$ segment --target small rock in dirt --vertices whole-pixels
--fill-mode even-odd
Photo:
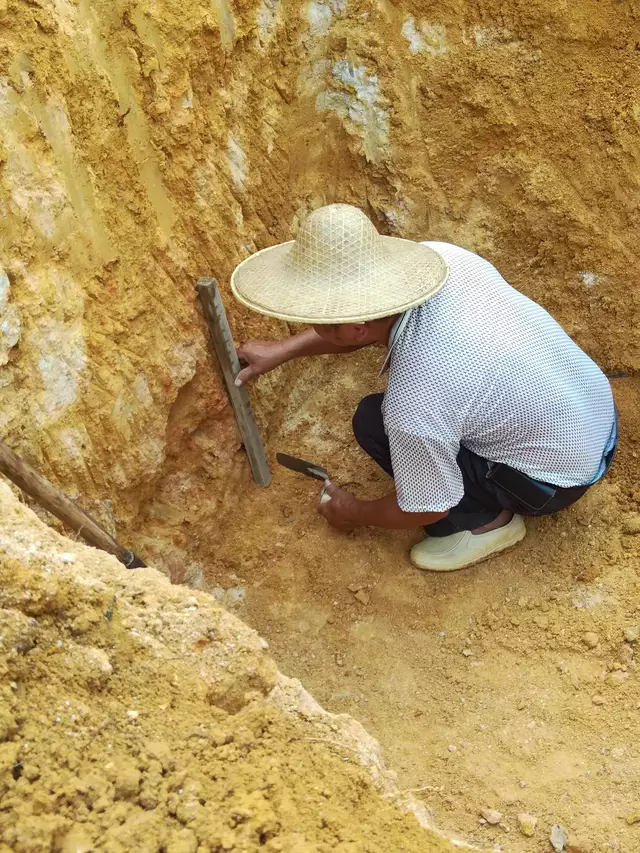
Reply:
[[[84,657],[85,667],[85,674],[88,681],[95,686],[103,687],[111,676],[113,669],[108,656],[104,650],[96,647],[81,647],[81,651]]]
[[[358,592],[366,586],[366,585],[367,584],[354,582],[349,585],[348,588],[351,592],[356,593]]]
[[[224,607],[228,608],[236,604],[244,602],[246,598],[246,588],[241,586],[235,586],[227,589],[220,587],[214,587],[211,591],[211,593],[216,600]]]
[[[136,765],[131,761],[127,759],[120,759],[120,760],[109,762],[105,767],[105,772],[108,778],[114,783],[115,791],[115,797],[119,799],[129,799],[137,795],[140,787],[141,775]]]
[[[632,825],[640,823],[640,809],[638,809],[630,813],[626,816],[625,820],[628,825]]]
[[[551,831],[550,838],[550,842],[556,853],[560,853],[564,850],[567,839],[567,834],[564,828],[560,825],[554,824]]]
[[[138,798],[138,802],[141,807],[147,811],[151,811],[157,807],[159,803],[157,795],[154,791],[143,791]]]
[[[615,686],[619,686],[625,683],[629,676],[629,673],[619,670],[617,670],[610,673],[607,677],[607,682]]]
[[[33,649],[35,645],[34,640],[30,637],[29,637],[18,640],[15,645],[15,651],[21,654],[25,654]]]
[[[13,650],[23,654],[35,647],[38,630],[38,624],[36,618],[28,617],[23,613],[14,609],[0,609],[0,623],[2,630],[0,637],[0,649]]]
[[[470,657],[473,654],[471,650],[467,648],[466,648],[462,650],[462,654],[466,657]]]
[[[455,752],[457,751],[457,747],[454,745],[452,744],[448,746],[448,751],[451,752]]]
[[[62,563],[67,564],[74,564],[76,561],[76,555],[72,553],[62,553],[58,555]]]
[[[370,595],[365,589],[361,589],[357,592],[356,592],[354,598],[364,605],[367,605],[370,601]]]
[[[245,601],[246,597],[246,588],[241,586],[237,586],[229,588],[226,592],[225,599],[231,604],[240,603]]]
[[[537,818],[527,813],[519,813],[517,817],[519,828],[523,835],[530,837],[534,834],[537,823]]]
[[[631,626],[625,629],[624,634],[624,638],[627,643],[636,643],[640,637],[640,627],[636,625],[637,626]]]
[[[599,706],[604,705],[606,701],[604,697],[598,694],[599,695],[594,695],[592,698],[592,703],[595,705]]]
[[[629,512],[624,517],[622,524],[622,532],[629,534],[640,534],[640,512]]]
[[[600,639],[598,634],[594,632],[586,632],[583,637],[583,641],[586,646],[591,649],[595,648],[599,643]]]
[[[95,849],[94,845],[91,840],[85,829],[76,825],[65,836],[59,849],[61,853],[87,853]]]
[[[503,814],[496,810],[487,808],[482,810],[481,814],[488,824],[493,825],[498,825],[502,819]]]
[[[127,717],[129,721],[134,721],[138,718],[139,714],[138,710],[130,709],[128,710],[127,711]]]

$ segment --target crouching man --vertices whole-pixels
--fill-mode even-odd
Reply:
[[[382,369],[388,372],[387,392],[364,397],[353,417],[354,434],[361,447],[393,478],[394,490],[379,500],[360,500],[331,483],[326,487],[331,500],[319,508],[331,526],[346,531],[369,525],[387,528],[425,527],[428,536],[411,550],[411,559],[418,568],[442,572],[467,567],[518,543],[526,534],[523,517],[556,513],[574,503],[609,470],[617,443],[617,417],[608,379],[543,308],[510,286],[489,262],[463,248],[440,242],[419,243],[380,235],[362,211],[347,205],[332,205],[315,211],[305,220],[296,240],[258,252],[237,267],[231,282],[237,300],[263,314],[312,327],[280,342],[246,342],[238,351],[244,367],[236,381],[245,383],[293,358],[350,352],[371,345],[385,346],[388,351]]]

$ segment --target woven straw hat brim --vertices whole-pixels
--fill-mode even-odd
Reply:
[[[332,324],[364,322],[400,313],[425,302],[441,289],[448,277],[448,268],[445,260],[431,248],[416,242],[400,238],[379,236],[383,250],[382,260],[374,268],[353,270],[353,274],[342,274],[338,280],[328,282],[319,278],[312,270],[301,271],[293,267],[289,260],[294,241],[267,248],[249,257],[236,268],[231,279],[232,293],[242,304],[262,314],[293,322],[312,324]]]

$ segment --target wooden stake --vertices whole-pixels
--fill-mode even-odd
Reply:
[[[255,481],[259,486],[268,486],[271,481],[271,474],[256,422],[253,416],[246,387],[235,385],[235,380],[241,369],[224,308],[220,295],[216,279],[212,278],[200,278],[197,284],[197,289],[219,363],[221,367],[227,391],[244,444]]]
[[[21,489],[33,498],[43,507],[91,545],[112,554],[128,568],[143,567],[147,565],[133,553],[122,546],[105,531],[87,514],[77,506],[73,500],[54,486],[45,478],[13,452],[4,442],[0,440],[0,471]]]

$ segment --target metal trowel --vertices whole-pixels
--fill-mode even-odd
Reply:
[[[329,479],[329,474],[323,467],[290,455],[282,453],[277,453],[276,458],[279,464],[291,470],[309,477],[322,481],[326,484]],[[323,486],[320,499],[320,503],[326,503],[332,499],[326,492]]]

